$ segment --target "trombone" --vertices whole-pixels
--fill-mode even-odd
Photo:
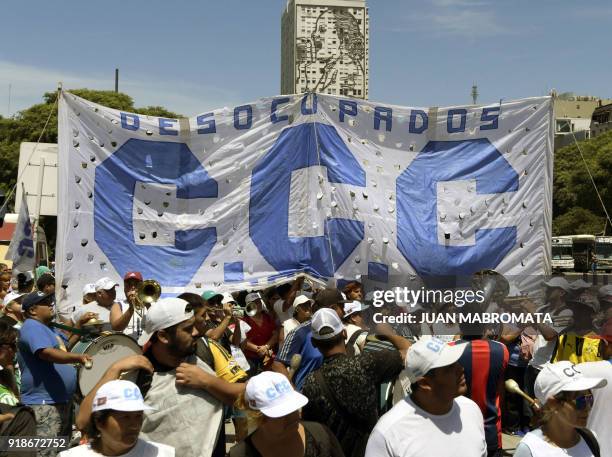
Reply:
[[[236,317],[242,317],[245,315],[249,317],[254,317],[257,313],[257,305],[255,302],[251,302],[244,307],[238,306],[232,306],[232,315]]]
[[[162,290],[160,283],[152,279],[146,279],[138,287],[136,299],[133,305],[135,312],[142,318],[148,306],[157,301],[161,295]]]

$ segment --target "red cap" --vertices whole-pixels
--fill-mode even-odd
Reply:
[[[141,273],[136,271],[130,271],[132,272],[127,272],[124,276],[123,280],[125,281],[129,279],[136,279],[140,281],[143,281],[143,278]]]
[[[612,318],[609,318],[600,330],[599,335],[595,336],[589,335],[590,337],[604,339],[611,343],[612,343]]]

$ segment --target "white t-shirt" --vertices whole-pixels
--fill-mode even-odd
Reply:
[[[588,377],[595,377],[607,379],[607,385],[602,388],[592,389],[592,393],[594,398],[594,403],[588,418],[587,427],[597,434],[602,456],[612,456],[612,434],[610,428],[612,421],[612,363],[609,359],[605,361],[587,362],[578,364],[576,368]]]
[[[274,303],[273,308],[278,317],[281,326],[284,322],[293,317],[294,307],[290,306],[287,311],[283,311],[283,303],[286,302],[282,299],[279,299]]]
[[[535,341],[533,351],[533,356],[529,363],[529,365],[539,370],[541,370],[543,366],[551,360],[557,340],[555,339],[548,341],[540,334],[538,334]],[[559,334],[571,325],[571,321],[573,320],[573,312],[569,309],[563,309],[558,312],[551,312],[549,306],[545,306],[538,309],[537,312],[542,313],[550,312],[553,322],[552,324],[547,324]]]
[[[486,457],[487,453],[484,429],[484,419],[478,406],[471,400],[462,396],[456,398],[450,411],[443,415],[433,415],[418,407],[408,395],[404,400],[399,402],[388,412],[382,416],[372,432],[368,441],[366,450],[365,457],[455,457],[459,455],[463,457]]]
[[[353,344],[354,355],[358,355],[361,354],[363,348],[368,335],[367,330],[358,336]],[[346,324],[345,328],[347,335],[346,343],[348,343],[354,333],[355,333],[364,329],[356,325],[352,324]]]
[[[175,450],[170,446],[153,442],[138,439],[137,443],[130,451],[118,457],[175,457]],[[89,444],[84,444],[60,453],[58,457],[99,457],[104,455],[93,450]]]
[[[129,322],[123,333],[137,340],[142,333],[144,326],[144,318],[146,318],[146,310],[143,319],[134,310],[132,317]],[[129,309],[129,303],[124,299],[119,302],[123,314]]]
[[[574,447],[566,449],[555,446],[549,443],[545,440],[541,429],[536,429],[525,436],[518,445],[515,452],[514,457],[594,457],[587,444],[582,437]],[[604,457],[608,454],[602,452],[600,456]]]
[[[151,441],[162,442],[174,447],[177,457],[196,457],[211,456],[223,425],[223,407],[222,403],[205,390],[182,386],[176,384],[176,369],[166,372],[154,372],[151,386],[144,398],[146,404],[156,409],[144,412],[145,417],[141,430],[140,437]],[[205,363],[194,355],[186,359],[186,363],[194,363],[205,372],[215,376],[215,372]]]
[[[283,322],[282,327],[283,325],[284,335],[286,336],[293,330],[299,326],[301,324],[294,317]]]
[[[84,314],[88,312],[92,312],[98,314],[98,319],[106,323],[102,328],[105,331],[112,331],[110,324],[110,308],[106,308],[101,306],[95,301],[94,301],[87,304],[81,305],[72,313],[71,319],[74,324],[77,324],[80,319]]]

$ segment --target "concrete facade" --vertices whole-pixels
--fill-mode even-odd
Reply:
[[[367,99],[369,82],[369,15],[365,0],[288,0],[281,21],[281,93],[286,94],[313,92]]]

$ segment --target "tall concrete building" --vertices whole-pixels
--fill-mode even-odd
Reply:
[[[346,96],[364,99],[368,99],[369,63],[369,14],[364,0],[288,0],[282,19],[281,28],[281,94],[289,94],[311,92]]]

